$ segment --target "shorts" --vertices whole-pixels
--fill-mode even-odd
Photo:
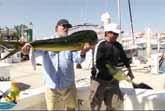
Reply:
[[[61,110],[72,109],[76,109],[76,89],[75,84],[70,87],[65,89],[51,89],[47,88],[46,91],[45,95],[46,99],[47,107],[48,110]]]

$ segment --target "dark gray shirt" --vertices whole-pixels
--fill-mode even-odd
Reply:
[[[118,62],[121,61],[123,62],[126,67],[127,67],[131,66],[129,64],[129,60],[126,55],[121,44],[118,42],[110,42],[104,41],[100,43],[97,50],[96,59],[96,67],[98,68],[99,72],[97,77],[104,80],[110,80],[112,79],[112,75],[110,74],[109,73],[106,67],[105,68],[105,64],[110,64],[114,66],[117,66]]]

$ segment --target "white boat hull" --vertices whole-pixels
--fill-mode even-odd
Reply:
[[[135,89],[137,90],[130,88],[121,88],[121,89],[124,94],[124,101],[120,108],[117,109],[126,110],[161,110],[165,109],[165,91],[146,90],[144,89]],[[30,91],[27,91],[22,93],[22,97],[18,103],[12,110],[29,110],[42,109],[42,110],[46,109],[46,105],[45,101],[44,90],[43,88],[38,88],[40,89],[34,89]],[[80,110],[90,110],[89,93],[89,87],[87,86],[83,86],[85,87],[78,87],[77,90],[78,90],[77,97],[77,109]],[[102,105],[101,110],[105,109],[105,107],[106,106]]]

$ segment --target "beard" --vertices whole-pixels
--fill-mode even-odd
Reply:
[[[64,32],[63,33],[59,33],[57,34],[61,37],[64,37],[68,35],[68,32]]]

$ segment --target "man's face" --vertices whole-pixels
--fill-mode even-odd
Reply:
[[[106,36],[105,37],[106,41],[111,42],[116,42],[118,35],[117,33],[111,32],[107,32]]]
[[[56,31],[60,37],[63,37],[68,35],[69,28],[68,25],[66,25],[60,24],[62,25],[58,25]]]

